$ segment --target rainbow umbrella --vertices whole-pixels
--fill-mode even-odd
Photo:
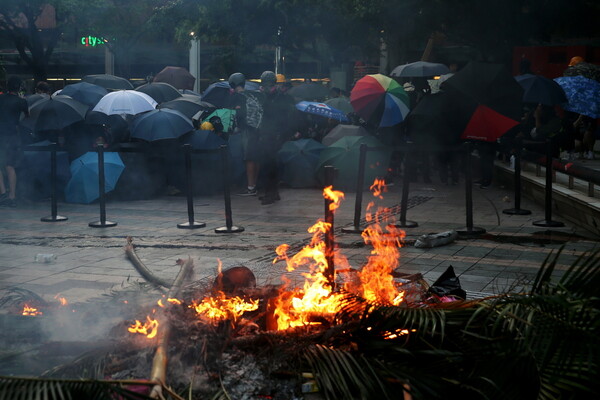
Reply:
[[[409,112],[409,99],[408,95],[400,85],[393,79],[380,74],[367,75],[357,81],[351,92],[350,101],[356,113],[365,120],[377,125],[379,127],[387,127],[395,125],[403,121],[406,116]]]

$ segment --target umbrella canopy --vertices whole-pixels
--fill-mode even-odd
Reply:
[[[365,173],[365,187],[370,186],[376,177],[383,177],[387,172],[391,156],[391,149],[387,148],[378,140],[371,136],[347,136],[340,139],[330,146],[323,150],[320,154],[319,162],[317,168],[318,177],[321,178],[323,169],[326,165],[331,165],[338,169],[339,173],[333,185],[347,191],[348,190],[354,190],[356,185],[360,147],[364,142],[367,146],[379,148],[376,150],[371,150],[367,152]]]
[[[556,78],[554,79],[563,89],[566,95],[568,102],[562,106],[566,110],[585,115],[592,118],[600,118],[600,83],[596,81],[580,75],[578,76],[572,76]]]
[[[164,82],[169,84],[173,86],[177,89],[184,89],[193,90],[196,79],[188,70],[182,67],[171,66],[167,66],[157,74],[154,78],[153,82]]]
[[[343,137],[348,136],[370,136],[369,132],[364,128],[360,126],[354,125],[349,125],[339,124],[331,130],[328,134],[323,137],[322,142],[323,145],[328,146],[334,143]]]
[[[151,97],[158,103],[168,102],[177,98],[181,97],[181,93],[173,86],[167,83],[163,82],[154,82],[145,84],[135,89],[137,91],[148,94]]]
[[[71,177],[65,189],[65,201],[75,203],[90,203],[99,197],[99,191],[98,176],[99,172],[98,163],[98,156],[96,152],[88,152],[83,155],[72,162],[70,166]],[[124,169],[124,165],[118,153],[112,152],[105,152],[104,157],[105,189],[106,193],[112,191],[115,187],[121,174]]]
[[[455,126],[452,122],[451,116],[448,114],[449,104],[448,94],[444,92],[424,96],[422,99],[408,115],[405,122],[406,126],[406,131],[412,141],[419,145],[428,146],[457,144],[460,140],[460,132],[456,132]]]
[[[349,120],[344,112],[328,105],[324,103],[312,102],[306,101],[302,101],[295,105],[297,110],[311,114],[322,116],[328,118],[337,120],[341,122],[348,122]]]
[[[23,185],[32,196],[39,198],[48,198],[51,194],[51,155],[49,151],[23,151],[23,174],[19,176],[19,185]],[[57,151],[56,158],[57,175],[56,176],[57,192],[63,191],[71,176],[69,165],[69,154],[65,151]],[[31,144],[28,146],[47,146],[52,143],[48,140]]]
[[[387,127],[395,125],[403,121],[409,111],[409,99],[408,95],[400,85],[393,79],[380,74],[367,75],[357,81],[351,92],[350,100],[353,107],[357,114],[365,120],[379,127]]]
[[[230,107],[231,103],[232,93],[231,87],[227,81],[221,81],[209,85],[202,95],[202,100],[212,104],[219,108],[225,108]],[[260,89],[258,83],[246,80],[245,85],[245,90],[256,91]]]
[[[79,82],[79,83],[67,85],[60,91],[60,95],[65,95],[69,96],[78,101],[90,107],[94,107],[108,92],[104,87],[98,85],[85,82]]]
[[[321,152],[327,147],[313,139],[300,139],[293,141],[289,141],[284,144],[278,152],[278,161],[282,170],[281,179],[291,187],[295,188],[314,187],[318,186],[318,182],[314,173],[316,171]]]
[[[439,75],[443,75],[450,72],[449,68],[445,64],[427,62],[421,61],[415,62],[397,66],[393,69],[390,76],[395,77],[431,77]]]
[[[100,86],[110,90],[124,90],[133,89],[133,86],[127,79],[107,74],[98,74],[96,75],[88,75],[83,77],[82,81]]]
[[[46,99],[50,97],[48,94],[32,94],[34,95],[27,96],[26,99],[29,108],[38,101],[44,99]]]
[[[465,67],[443,83],[441,89],[448,92],[453,116],[457,125],[462,127],[461,138],[493,142],[517,124],[521,115],[523,90],[507,69],[503,65],[475,62],[470,62]]]
[[[194,129],[191,120],[181,113],[175,110],[169,109],[156,109],[138,116],[133,121],[131,127],[131,137],[148,141],[154,141],[168,139],[175,139]]]
[[[191,119],[198,113],[206,112],[215,108],[215,106],[210,103],[201,100],[201,98],[197,96],[185,94],[180,97],[170,101],[163,103],[159,104],[158,108],[162,109],[165,108],[176,110],[180,112],[186,116]]]
[[[211,118],[216,116],[220,118],[223,125],[223,132],[230,132],[233,128],[236,112],[235,110],[227,109],[218,109],[205,116],[202,115],[207,113],[203,112],[200,112],[193,117],[194,121],[195,120],[209,121]]]
[[[109,93],[101,99],[93,109],[93,111],[98,111],[108,115],[115,114],[123,114],[134,115],[156,109],[157,102],[151,97],[144,93],[133,90],[121,90]]]
[[[296,98],[301,100],[312,101],[321,101],[325,99],[329,94],[329,90],[324,86],[320,84],[312,83],[304,83],[297,86],[292,87],[287,93]]]
[[[72,124],[84,119],[88,108],[87,106],[67,96],[55,96],[54,98],[50,97],[35,102],[31,107],[29,111],[30,115],[27,125],[35,132],[50,130],[60,130]]]
[[[207,150],[212,150],[220,148],[223,145],[227,145],[227,141],[222,138],[216,134],[212,131],[200,130],[195,130],[189,135],[185,136],[184,144],[191,144],[194,149]],[[217,159],[221,158],[217,153],[216,158]]]
[[[352,106],[349,98],[345,97],[338,97],[330,99],[324,101],[324,103],[345,113],[346,114],[354,112],[354,108]]]
[[[520,84],[524,91],[522,102],[549,105],[554,105],[566,102],[567,100],[565,93],[561,86],[556,82],[541,75],[527,74],[515,76],[515,80]]]

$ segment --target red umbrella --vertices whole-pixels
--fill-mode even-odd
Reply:
[[[196,78],[192,75],[183,67],[167,66],[155,76],[153,82],[164,82],[169,84],[173,86],[178,89],[186,89],[191,90],[193,89]]]
[[[441,89],[447,92],[450,100],[451,113],[462,131],[461,138],[493,142],[517,124],[521,113],[523,90],[509,72],[501,65],[475,62],[471,62],[460,71],[441,84]]]

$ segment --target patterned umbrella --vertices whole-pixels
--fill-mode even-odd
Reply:
[[[580,76],[571,76],[556,78],[555,81],[564,89],[568,102],[562,106],[565,110],[574,112],[594,118],[600,118],[600,83],[597,81],[578,75]]]
[[[306,101],[302,101],[295,105],[297,109],[303,112],[321,116],[328,118],[337,120],[341,122],[348,122],[349,120],[344,112],[335,108],[324,103],[312,102]]]
[[[408,95],[400,85],[393,79],[380,74],[367,75],[357,81],[351,92],[350,100],[353,107],[357,114],[364,119],[380,127],[387,127],[395,125],[403,121],[409,111],[409,99]]]

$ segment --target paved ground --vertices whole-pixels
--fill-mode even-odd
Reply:
[[[69,221],[54,223],[41,222],[40,218],[50,214],[49,201],[21,205],[17,209],[0,208],[0,293],[10,287],[28,289],[48,300],[59,294],[74,303],[92,300],[114,290],[121,290],[142,279],[126,258],[123,249],[127,236],[133,236],[140,257],[155,274],[166,279],[172,279],[180,268],[175,263],[178,258],[192,257],[195,261],[197,279],[214,276],[219,258],[225,266],[244,264],[253,269],[260,281],[278,283],[285,270],[281,263],[273,265],[274,248],[283,242],[297,247],[308,242],[307,228],[323,215],[324,203],[319,189],[282,189],[282,202],[262,207],[256,198],[233,197],[232,202],[234,224],[245,227],[244,233],[216,234],[213,229],[225,225],[223,200],[221,196],[195,197],[196,220],[207,223],[205,228],[194,230],[177,229],[176,224],[187,221],[185,197],[163,197],[151,200],[123,202],[109,201],[107,205],[108,220],[118,222],[116,227],[99,229],[88,227],[88,222],[100,219],[98,204],[84,205],[59,203],[59,214],[67,216]],[[544,219],[543,209],[523,199],[522,207],[533,211],[531,216],[512,216],[501,213],[503,209],[512,208],[512,194],[508,189],[495,186],[485,190],[474,187],[474,226],[486,228],[487,234],[474,238],[462,238],[449,245],[430,249],[418,249],[408,245],[402,248],[399,271],[406,273],[422,273],[430,284],[450,265],[454,266],[462,285],[472,297],[499,292],[511,287],[517,290],[533,277],[547,255],[565,245],[558,269],[562,271],[580,255],[598,246],[598,238],[576,226],[567,223],[566,227],[550,231],[532,225],[532,221]],[[418,222],[419,227],[407,229],[407,242],[412,243],[419,235],[464,227],[466,223],[464,187],[417,183],[412,185],[409,200],[408,219]],[[349,192],[335,218],[338,245],[354,267],[360,267],[369,255],[370,247],[364,245],[359,235],[341,233],[338,228],[352,224],[355,194]],[[400,204],[400,185],[390,187],[381,205],[392,206]],[[33,260],[38,253],[51,253],[58,257],[54,263],[37,263]],[[371,196],[366,191],[364,205]]]

